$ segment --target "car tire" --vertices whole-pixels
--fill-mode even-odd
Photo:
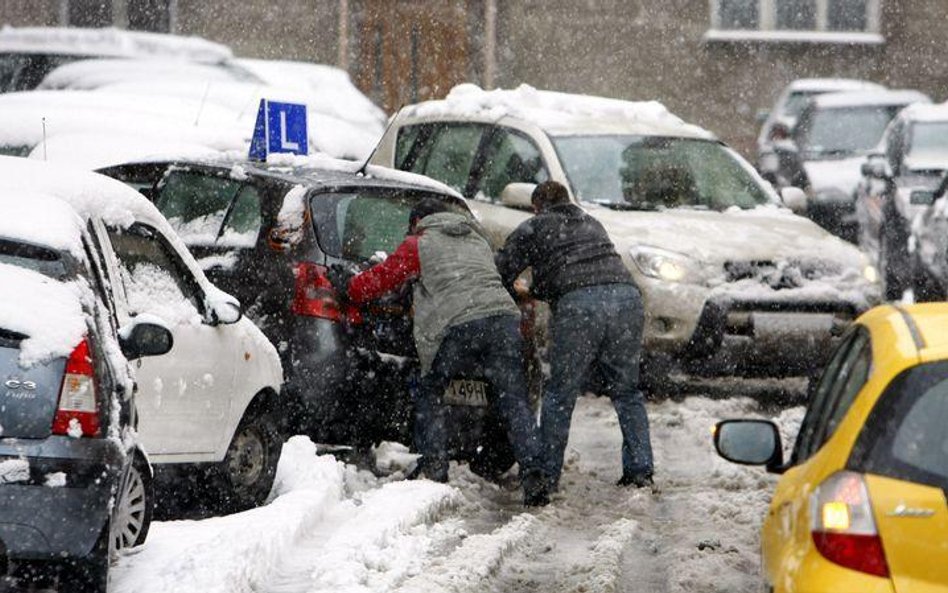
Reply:
[[[643,352],[641,356],[639,379],[639,387],[647,400],[656,400],[673,396],[674,384],[670,378],[672,371],[676,369],[676,365],[672,357],[664,353],[647,353]]]
[[[264,504],[272,487],[281,453],[282,441],[276,420],[271,413],[263,411],[245,414],[233,436],[224,459],[211,470],[211,498],[220,512],[230,513],[243,511]]]
[[[906,271],[909,267],[906,246],[906,240],[902,234],[895,231],[884,230],[880,235],[879,256],[879,266],[884,280],[885,296],[886,301],[897,301],[901,299],[904,292],[908,287],[911,276]]]
[[[91,552],[85,557],[64,562],[60,570],[60,592],[107,593],[110,566],[122,550],[143,544],[147,537],[154,509],[154,489],[152,477],[145,461],[137,455],[116,494],[117,501]]]

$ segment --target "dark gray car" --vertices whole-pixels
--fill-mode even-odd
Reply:
[[[171,346],[171,333],[159,324],[139,323],[117,332],[108,283],[97,264],[96,245],[82,232],[83,254],[22,240],[22,235],[9,238],[0,236],[0,539],[17,580],[52,580],[58,572],[61,591],[105,592],[110,561],[117,550],[143,543],[147,534],[153,506],[150,465],[129,434],[137,420],[129,364],[115,350],[119,347],[128,360],[166,352]],[[5,211],[0,216],[17,216]]]

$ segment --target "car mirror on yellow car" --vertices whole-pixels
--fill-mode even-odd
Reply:
[[[765,465],[769,471],[779,471],[783,464],[782,446],[778,428],[774,423],[766,420],[734,419],[719,422],[715,427],[713,433],[715,448],[720,456],[731,462],[748,465]]]

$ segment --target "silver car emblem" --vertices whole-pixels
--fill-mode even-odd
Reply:
[[[9,379],[3,384],[9,389],[14,390],[19,389],[23,389],[29,391],[33,391],[36,389],[37,385],[34,381],[23,381],[16,379]]]
[[[903,504],[899,504],[892,511],[888,513],[888,516],[893,517],[924,518],[930,517],[935,514],[935,510],[924,508],[912,508],[908,507]]]

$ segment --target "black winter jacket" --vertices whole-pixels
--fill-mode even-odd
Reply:
[[[516,228],[496,257],[497,266],[506,287],[511,291],[514,282],[522,271],[531,266],[533,275],[532,294],[537,298],[553,303],[562,296],[576,289],[602,284],[635,284],[601,223],[573,204],[561,204],[546,209]]]

